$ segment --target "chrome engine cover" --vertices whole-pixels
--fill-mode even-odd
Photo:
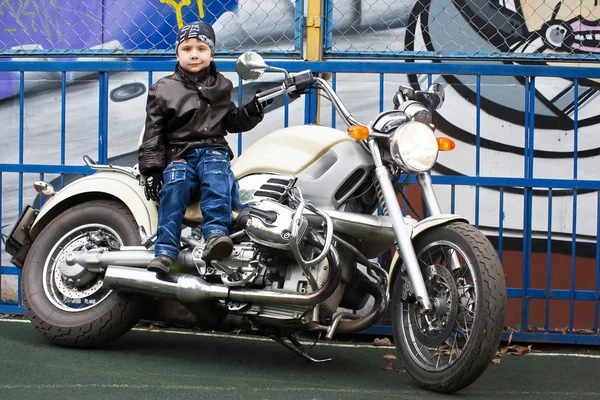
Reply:
[[[270,247],[282,250],[291,250],[290,243],[291,235],[290,235],[293,218],[295,211],[290,208],[276,202],[268,200],[263,200],[250,210],[250,216],[245,229],[252,241],[264,246]],[[297,241],[301,240],[304,236],[308,227],[308,221],[302,216]]]

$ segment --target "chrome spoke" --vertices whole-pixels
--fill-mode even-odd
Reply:
[[[438,356],[436,363],[436,368],[439,368],[439,363],[441,358],[442,352],[441,348],[440,350],[439,348],[437,352]]]
[[[457,342],[458,332],[455,332],[454,336],[454,340],[452,346],[451,344],[451,349],[452,351],[449,360],[449,364],[451,364],[452,360],[452,356],[456,345],[456,354],[458,355],[459,350],[457,346]]]

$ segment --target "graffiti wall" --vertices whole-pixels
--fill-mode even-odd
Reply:
[[[332,48],[342,52],[395,52],[400,63],[403,51],[468,52],[510,52],[532,54],[600,54],[600,6],[597,0],[400,0],[333,0],[328,16]],[[217,47],[221,52],[287,50],[295,48],[296,1],[228,0],[224,1],[176,0],[129,1],[113,0],[79,2],[72,0],[57,1],[0,0],[0,45],[5,49],[172,49],[177,26],[200,19],[213,23],[217,34]],[[580,79],[577,94],[573,80],[558,78],[536,78],[535,101],[534,177],[572,179],[600,179],[600,114],[599,81]],[[483,77],[481,83],[481,177],[524,177],[525,88],[522,77]],[[442,155],[434,173],[446,175],[476,175],[476,85],[475,76],[433,76],[433,81],[445,84],[447,93],[446,103],[434,119],[439,134],[452,137],[457,143],[456,151]],[[550,221],[557,252],[569,252],[574,212],[577,225],[577,239],[586,258],[597,241],[597,193],[578,192],[576,205],[571,191],[553,190],[550,212],[547,189],[535,189],[533,209],[534,237],[546,238]],[[59,163],[60,98],[60,75],[42,72],[25,74],[25,163]],[[143,122],[147,76],[142,73],[119,73],[110,75],[109,156],[130,165],[136,160],[127,155],[134,151]],[[97,144],[98,114],[98,85],[96,77],[70,73],[67,78],[66,163],[80,164],[82,154],[94,154]],[[516,238],[513,250],[518,251],[523,227],[523,190],[506,189],[502,216],[499,209],[499,191],[481,188],[478,221],[491,237],[497,234],[500,219],[506,236]],[[0,163],[18,163],[18,74],[0,74],[0,123],[5,128],[0,138]],[[339,75],[338,87],[344,100],[349,99],[349,108],[368,121],[378,109],[378,77]],[[16,217],[16,185],[14,177],[4,177],[2,225],[7,227]],[[475,220],[475,196],[473,188],[458,188],[456,212]],[[245,147],[270,130],[281,127],[280,109],[271,108],[265,122],[246,136]],[[429,78],[419,74],[386,79],[386,91],[390,97],[399,82],[425,89]],[[374,94],[352,104],[352,94],[360,84],[362,92]],[[436,189],[446,208],[450,205],[450,188]],[[576,147],[574,120],[576,103],[579,128]],[[303,116],[292,114],[291,124],[303,122]],[[291,110],[302,114],[303,108],[296,101]],[[551,278],[562,282],[562,269]],[[520,280],[508,283],[519,287]],[[573,154],[578,150],[577,165]]]
[[[528,53],[587,52],[600,52],[600,8],[595,1],[505,1],[503,7],[497,7],[492,1],[433,0],[418,3],[412,11],[406,35],[409,50],[454,51],[464,48],[476,38],[481,42],[479,48],[491,51],[519,51]],[[536,81],[535,106],[534,177],[569,179],[575,178],[574,150],[578,151],[577,175],[579,179],[598,179],[600,175],[597,168],[600,150],[598,81],[580,80],[576,98],[574,81],[566,79],[538,77]],[[481,176],[524,177],[525,80],[521,77],[483,77],[481,84]],[[475,167],[473,146],[475,142],[474,116],[476,93],[476,81],[474,76],[443,76],[436,79],[448,86],[451,99],[438,115],[438,129],[459,141],[458,152],[465,152],[464,157],[449,158],[437,169],[442,174],[475,175]],[[580,193],[577,204],[583,212],[579,212],[578,233],[589,236],[595,242],[597,221],[584,211],[596,209],[596,193]],[[565,212],[555,212],[553,226],[563,232],[569,232],[572,218],[572,193],[554,190],[554,207]],[[545,233],[547,229],[547,192],[537,190],[534,207],[535,219],[534,229]],[[485,220],[485,207],[497,202],[497,195],[488,192],[482,200],[484,225],[493,224],[493,220]],[[517,226],[522,219],[522,213],[506,213],[508,226]],[[575,150],[574,123],[576,101],[578,105],[578,148]],[[426,86],[426,77],[416,75],[410,77],[412,84]],[[451,19],[454,27],[461,18],[465,22],[458,27],[460,34],[455,34],[447,29]],[[509,195],[516,198],[519,193]]]

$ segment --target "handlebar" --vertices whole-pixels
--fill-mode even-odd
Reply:
[[[327,97],[331,102],[348,127],[358,124],[365,125],[353,117],[340,98],[326,80],[315,76],[310,84],[315,84],[322,89],[326,93]],[[266,101],[299,90],[295,83],[293,78],[285,82],[279,87],[267,90],[258,94],[259,101]],[[307,86],[304,81],[301,86]]]

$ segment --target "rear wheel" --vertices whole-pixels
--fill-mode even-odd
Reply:
[[[75,206],[59,215],[44,228],[33,244],[25,261],[22,276],[23,303],[29,317],[36,329],[51,341],[62,345],[74,347],[94,347],[113,340],[131,329],[139,320],[143,311],[143,303],[139,296],[110,290],[103,287],[103,274],[82,270],[79,274],[68,277],[62,273],[68,266],[65,259],[71,251],[85,248],[94,250],[104,247],[117,247],[123,245],[139,245],[140,239],[136,222],[132,214],[123,204],[113,201],[92,201]]]
[[[401,303],[403,278],[399,273],[392,294],[392,314],[394,338],[398,352],[407,371],[420,385],[427,389],[440,392],[454,392],[470,385],[483,373],[496,353],[503,329],[506,306],[506,289],[503,271],[495,249],[484,235],[472,226],[464,223],[456,222],[437,227],[425,232],[414,240],[415,250],[425,281],[429,296],[434,306],[434,313],[426,314],[414,303]]]

